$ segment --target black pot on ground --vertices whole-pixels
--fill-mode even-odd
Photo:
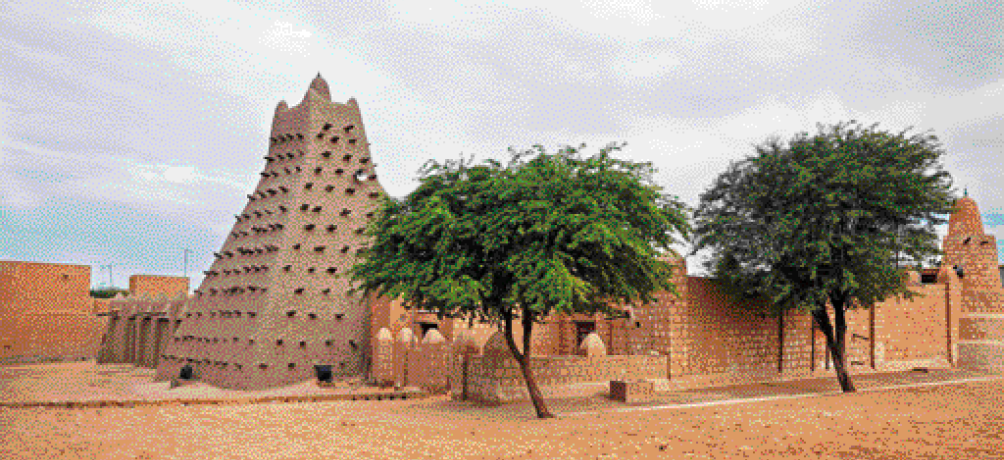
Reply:
[[[330,383],[332,380],[332,365],[314,365],[315,373],[318,381],[322,382],[326,382]]]
[[[191,365],[185,365],[180,369],[179,378],[184,380],[188,380],[192,379],[193,369]]]

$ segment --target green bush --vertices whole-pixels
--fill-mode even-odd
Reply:
[[[127,289],[111,288],[100,288],[98,289],[91,289],[90,292],[91,297],[95,298],[104,299],[111,298],[115,297],[118,293],[122,293],[127,296],[129,295],[129,291]]]

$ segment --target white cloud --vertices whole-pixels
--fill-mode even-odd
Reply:
[[[67,63],[68,59],[64,56],[42,49],[27,46],[6,37],[0,37],[0,41],[6,50],[13,55],[23,57],[43,66],[48,70],[53,70],[58,69]]]
[[[910,126],[921,129],[931,125],[930,112],[926,98],[918,94],[914,94],[907,97],[892,99],[881,106],[872,110],[864,111],[859,114],[859,120],[866,124],[879,123],[879,128],[895,132]]]
[[[761,99],[758,104],[732,115],[720,119],[716,122],[719,135],[747,145],[751,142],[758,144],[770,136],[776,135],[786,139],[801,131],[815,132],[817,123],[829,124],[854,119],[858,114],[847,107],[835,92],[827,89],[808,97],[773,94]]]
[[[691,0],[689,7],[679,5],[673,2],[667,2],[664,7],[683,10],[690,16],[701,21],[707,27],[722,30],[735,30],[761,23],[786,11],[811,3],[804,0]]]
[[[477,0],[471,1],[430,0],[421,2],[392,2],[389,6],[394,21],[400,24],[456,38],[463,37],[477,39],[494,37],[500,30],[504,33],[509,20],[503,16],[511,13],[528,12],[534,15],[544,17],[565,27],[576,29],[591,35],[599,35],[631,40],[647,40],[653,37],[669,37],[676,36],[683,31],[684,25],[671,8],[668,15],[657,11],[653,2],[648,0],[590,0],[582,2],[541,2],[534,0]]]
[[[261,34],[258,43],[263,45],[278,53],[285,54],[297,54],[303,57],[312,57],[311,48],[316,47],[311,38],[313,34],[304,28],[296,27],[289,22],[275,21],[270,27]]]
[[[1004,107],[1004,78],[1002,78],[961,94],[949,94],[933,98],[932,105],[932,112],[938,120],[957,126],[999,117],[1001,107]]]
[[[53,174],[66,176],[60,180],[45,184],[50,197],[63,196],[137,205],[142,208],[181,213],[186,212],[186,207],[203,207],[207,201],[205,194],[219,192],[219,186],[235,191],[247,189],[247,179],[222,172],[208,174],[201,172],[196,167],[144,163],[134,159],[98,153],[81,156],[75,153],[68,153],[15,141],[8,141],[4,144],[10,148],[2,149],[5,162],[11,165],[29,164],[33,167],[51,170]],[[3,180],[0,187],[9,187],[16,193],[4,199],[19,207],[39,205],[38,199],[25,192],[35,185],[12,180]],[[10,174],[14,167],[4,167],[0,174]],[[14,155],[14,149],[22,153]]]
[[[33,187],[13,174],[24,159],[17,158],[11,150],[16,146],[9,133],[11,110],[0,101],[0,206],[21,210],[36,208],[43,203],[42,197],[33,191]],[[4,86],[4,82],[0,79],[0,87]]]
[[[641,26],[646,26],[650,24],[661,17],[652,7],[652,2],[644,0],[589,0],[581,2],[582,7],[593,17],[603,20],[625,20]]]
[[[617,76],[625,79],[644,78],[650,78],[665,75],[673,71],[682,64],[682,60],[677,53],[670,50],[662,50],[650,52],[641,51],[636,48],[629,48],[630,51],[625,51],[617,64],[615,69]]]
[[[257,5],[237,4],[222,0],[202,0],[172,4],[149,3],[95,10],[85,21],[107,32],[132,40],[142,40],[164,52],[180,66],[194,73],[213,77],[205,80],[216,84],[233,94],[256,96],[268,100],[274,99],[276,81],[287,87],[298,86],[301,75],[312,75],[319,70],[337,76],[339,82],[351,88],[384,85],[389,81],[378,69],[362,58],[358,47],[353,47],[290,15],[268,10]],[[303,93],[286,100],[291,105],[298,103]]]
[[[188,183],[193,182],[196,178],[196,168],[192,167],[185,167],[169,166],[164,168],[163,176],[167,181],[177,183]]]

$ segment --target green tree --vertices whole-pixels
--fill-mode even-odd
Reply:
[[[789,309],[808,310],[824,335],[843,392],[856,391],[845,366],[846,309],[872,306],[890,296],[912,298],[917,294],[907,289],[897,261],[922,261],[939,252],[934,228],[951,209],[950,177],[938,163],[943,151],[936,136],[886,132],[851,121],[830,126],[818,125],[818,134],[799,133],[786,143],[774,137],[755,147],[757,153],[731,165],[702,196],[695,216],[695,243],[692,254],[706,247],[714,250],[706,267],[733,296],[768,298],[769,314],[778,315]],[[832,306],[833,322],[826,306]]]
[[[121,293],[127,296],[129,295],[128,289],[123,289],[111,287],[112,288],[106,288],[90,289],[90,296],[94,298],[104,299],[108,298],[112,298]]]
[[[402,200],[387,198],[366,233],[373,238],[359,263],[348,272],[359,289],[403,300],[406,306],[437,311],[440,317],[472,318],[497,324],[521,370],[538,417],[552,417],[532,376],[530,365],[532,326],[553,313],[620,314],[613,302],[653,301],[652,292],[660,290],[676,291],[668,280],[672,267],[657,258],[659,249],[671,252],[675,232],[689,239],[686,206],[674,196],[664,196],[650,178],[654,170],[650,163],[635,163],[612,158],[609,154],[624,147],[612,143],[588,159],[578,156],[580,148],[566,147],[555,154],[546,154],[543,147],[519,152],[509,148],[511,160],[507,166],[491,159],[475,166],[472,161],[429,162],[420,170],[420,186]],[[513,337],[513,320],[519,320],[524,332],[521,352]]]

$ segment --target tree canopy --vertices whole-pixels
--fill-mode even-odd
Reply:
[[[351,271],[360,289],[376,291],[391,298],[404,297],[410,305],[452,316],[476,315],[478,319],[501,320],[500,312],[520,305],[539,318],[551,312],[610,313],[610,300],[652,302],[651,292],[674,287],[666,281],[670,266],[656,259],[660,249],[673,253],[674,233],[690,236],[685,205],[674,196],[660,195],[661,188],[651,183],[652,165],[614,159],[609,155],[623,146],[612,144],[586,160],[578,156],[579,149],[569,147],[549,156],[541,146],[535,146],[537,156],[527,160],[535,151],[510,151],[512,159],[508,166],[490,159],[477,166],[466,160],[427,163],[420,173],[421,185],[404,199],[387,198],[367,232],[373,239],[363,259]]]
[[[895,259],[902,252],[905,263],[914,265],[940,252],[934,228],[951,209],[949,174],[941,169],[938,159],[943,154],[935,136],[891,134],[851,122],[820,128],[818,134],[799,133],[788,144],[774,138],[756,147],[757,154],[732,164],[701,197],[701,203],[694,215],[696,242],[693,252],[710,246],[715,252],[706,265],[715,277],[730,282],[750,295],[768,295],[777,306],[813,308],[834,293],[846,293],[868,305],[893,294],[906,293]]]
[[[106,287],[104,288],[90,289],[90,296],[94,298],[98,298],[102,299],[113,298],[120,293],[127,296],[129,295],[128,289],[124,289],[111,287]]]
[[[579,155],[580,148],[568,147],[549,155],[540,145],[522,152],[510,148],[511,161],[506,165],[491,159],[477,165],[465,159],[427,163],[420,172],[420,187],[403,199],[387,198],[367,231],[373,241],[361,260],[348,274],[360,282],[358,289],[404,300],[407,306],[436,311],[442,317],[461,317],[493,322],[505,331],[512,354],[523,366],[530,353],[530,331],[533,324],[553,313],[622,313],[611,306],[616,302],[653,301],[652,292],[663,290],[675,291],[669,276],[672,266],[658,258],[660,250],[672,252],[676,233],[687,239],[690,231],[685,205],[674,196],[663,195],[652,181],[653,166],[613,158],[611,154],[624,146],[610,144],[588,159]],[[523,353],[518,352],[511,336],[511,321],[520,317],[524,330]]]
[[[773,315],[795,308],[812,311],[817,322],[822,321],[827,302],[836,309],[836,339],[842,349],[843,309],[871,305],[893,295],[913,296],[904,283],[897,262],[901,253],[906,262],[916,265],[939,252],[934,226],[945,222],[943,216],[951,211],[950,178],[938,162],[944,152],[936,136],[885,132],[853,121],[825,127],[819,124],[817,134],[799,133],[787,143],[775,137],[755,147],[757,153],[731,165],[702,196],[695,214],[695,252],[707,247],[715,250],[706,268],[735,295],[768,298]]]

